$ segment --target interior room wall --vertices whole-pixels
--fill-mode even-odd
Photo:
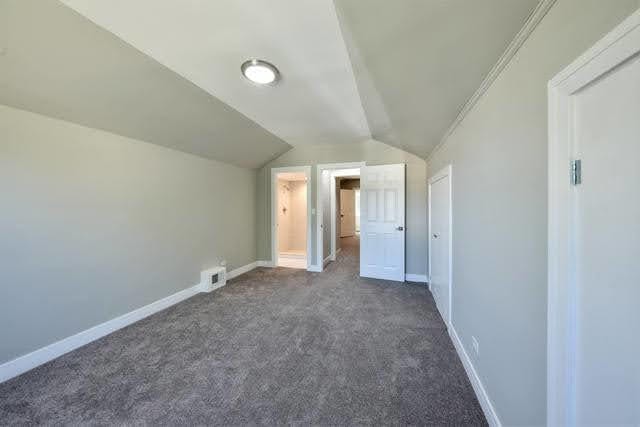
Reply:
[[[309,190],[312,208],[316,209],[317,179],[316,164],[366,161],[368,165],[402,163],[406,164],[406,270],[408,274],[426,274],[427,244],[426,164],[425,160],[402,150],[371,139],[357,143],[298,146],[270,162],[258,170],[257,178],[258,240],[258,257],[262,260],[269,260],[271,243],[270,184],[270,170],[274,167],[313,165]],[[317,216],[312,215],[312,259],[315,265],[318,260],[316,238]]]
[[[0,364],[200,283],[200,270],[217,265],[225,258],[230,270],[256,261],[256,172],[90,128],[0,105],[0,192],[2,199],[0,214],[0,270],[2,274],[0,296],[0,323],[1,327]]]
[[[325,259],[330,255],[331,249],[331,217],[332,213],[331,208],[331,182],[332,178],[331,171],[325,169],[322,173],[322,208],[323,222],[324,226],[322,231],[323,235],[323,253],[321,261]]]
[[[340,238],[341,232],[341,227],[340,216],[341,208],[340,191],[342,183],[343,178],[339,177],[335,177],[335,209],[335,228],[334,232],[335,236],[336,253],[341,247],[341,242]]]
[[[277,203],[278,207],[278,251],[281,252],[288,251],[290,248],[291,225],[292,221],[290,219],[292,210],[291,207],[291,194],[289,181],[278,179],[278,199]]]
[[[434,174],[447,164],[453,164],[453,324],[501,420],[504,425],[542,425],[546,423],[547,209],[547,82],[639,6],[638,0],[558,0],[489,89],[441,147],[428,161],[429,174]],[[479,341],[478,357],[472,350],[472,335]]]
[[[301,251],[306,252],[307,238],[307,217],[307,185],[305,181],[290,181],[291,195],[291,214],[290,219],[291,223],[290,228],[290,250]]]

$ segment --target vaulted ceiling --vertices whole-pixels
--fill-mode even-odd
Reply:
[[[535,7],[537,0],[214,0],[0,0],[3,30],[0,42],[0,103],[10,105],[241,166],[256,167],[296,145],[351,143],[372,137],[424,157],[431,151]],[[241,77],[240,64],[250,58],[263,58],[279,66],[283,78],[276,86],[258,87]]]
[[[424,157],[437,145],[465,103],[473,94],[537,5],[537,0],[334,0],[359,87],[359,91],[372,135],[375,139]]]

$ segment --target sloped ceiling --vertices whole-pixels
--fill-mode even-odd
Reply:
[[[116,0],[63,0],[63,2],[231,106],[292,145],[352,142],[370,137],[369,131],[332,1],[328,0]],[[274,63],[282,72],[282,80],[276,87],[256,87],[241,76],[240,67],[243,62],[256,57]]]
[[[255,168],[289,149],[290,145],[189,81],[57,1],[45,0],[0,0],[0,16],[2,27],[0,66],[0,103],[176,149],[204,157],[219,160],[244,167]]]
[[[368,123],[374,138],[423,157],[427,156],[439,142],[460,111],[525,22],[539,0],[334,0],[345,40],[349,51]]]
[[[425,158],[436,145],[539,1],[533,0],[160,0],[0,0],[0,103],[6,104],[245,167],[258,167],[296,145],[327,144],[334,146],[374,138]],[[250,58],[265,59],[279,66],[283,81],[272,87],[258,87],[242,78],[239,65]]]

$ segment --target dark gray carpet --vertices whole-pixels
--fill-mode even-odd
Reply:
[[[323,274],[290,269],[257,269],[234,280],[216,292],[199,295],[0,385],[0,424],[215,424],[219,425],[276,424],[352,425],[357,424],[394,425],[412,424],[486,425],[483,414],[426,286],[358,278],[357,265],[358,247],[348,240],[337,262],[331,263]]]

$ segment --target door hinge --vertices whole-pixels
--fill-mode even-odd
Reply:
[[[571,184],[575,186],[581,184],[582,180],[581,159],[571,160]]]

